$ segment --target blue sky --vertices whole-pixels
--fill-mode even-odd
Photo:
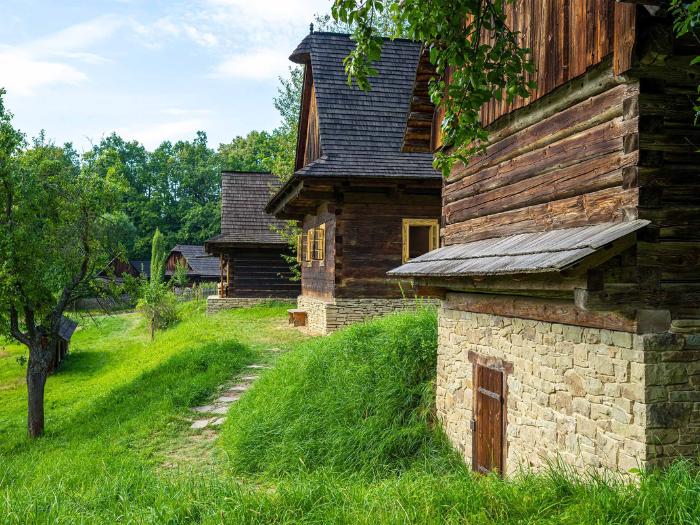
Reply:
[[[139,140],[151,150],[162,141],[193,138],[197,129],[205,130],[213,146],[254,129],[273,129],[280,119],[272,104],[280,75],[286,75],[289,54],[307,33],[314,14],[330,11],[330,0],[107,0],[77,1],[36,0],[1,0],[0,5],[0,86],[7,88],[6,104],[15,115],[14,125],[32,137],[42,129],[59,144],[70,140],[81,152],[114,130],[126,138]]]

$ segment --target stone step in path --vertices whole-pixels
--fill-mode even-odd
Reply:
[[[191,423],[190,428],[194,430],[203,430],[208,428],[221,426],[225,422],[227,414],[232,404],[239,400],[242,394],[249,390],[254,382],[258,379],[259,375],[247,375],[240,378],[237,383],[223,387],[218,397],[209,404],[191,408],[196,413],[198,418]],[[264,370],[272,368],[266,365],[254,364],[245,368],[252,370]]]

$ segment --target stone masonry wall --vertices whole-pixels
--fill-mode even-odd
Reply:
[[[669,333],[642,336],[643,363],[636,363],[632,374],[645,377],[647,409],[646,419],[647,429],[648,457],[650,465],[662,466],[675,458],[682,456],[697,460],[700,449],[700,333]]]
[[[629,333],[452,310],[446,301],[440,310],[438,334],[437,411],[445,432],[467,462],[471,463],[472,435],[469,424],[472,417],[472,366],[467,357],[469,351],[512,363],[512,373],[506,375],[506,445],[507,449],[506,470],[512,473],[520,466],[538,468],[557,458],[574,467],[628,471],[632,468],[656,463],[681,448],[686,455],[691,455],[700,441],[700,352],[685,347],[674,337],[655,335],[638,336]]]
[[[302,295],[298,298],[298,308],[307,311],[307,326],[311,332],[325,335],[346,326],[369,319],[387,314],[395,311],[414,307],[417,300],[409,299],[363,298],[344,299],[338,298],[328,301]],[[418,299],[419,302],[437,304],[437,301],[429,299]]]
[[[214,295],[207,298],[207,314],[212,314],[222,310],[254,306],[270,300],[269,298],[260,298],[262,297],[252,298],[239,297],[231,298],[222,298]]]

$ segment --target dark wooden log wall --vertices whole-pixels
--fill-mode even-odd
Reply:
[[[640,79],[640,94],[637,110],[639,114],[639,161],[636,172],[640,189],[639,217],[651,220],[653,225],[637,247],[638,270],[651,297],[672,310],[673,317],[700,318],[700,153],[700,130],[694,124],[694,103],[700,78],[700,68],[689,66],[690,59],[700,53],[700,46],[693,40],[678,40],[673,38],[670,20],[642,19],[637,21],[640,41],[637,60],[630,70],[630,74]]]
[[[260,248],[239,248],[222,250],[229,258],[231,280],[228,292],[228,297],[253,297],[294,298],[300,293],[300,283],[290,281],[291,274],[288,263],[281,258],[282,250],[278,248]]]
[[[440,197],[436,189],[427,194],[404,191],[397,191],[392,194],[356,192],[348,191],[343,194],[344,201],[337,210],[335,296],[340,297],[401,297],[401,291],[396,280],[387,278],[386,272],[401,265],[402,261],[402,219],[409,218],[440,219]],[[410,294],[412,290],[405,290]]]
[[[639,156],[634,146],[639,117],[628,109],[639,93],[636,83],[620,84],[615,81],[609,67],[603,65],[568,87],[538,102],[493,134],[493,142],[483,156],[475,159],[467,166],[459,165],[449,177],[443,193],[444,241],[449,244],[512,234],[622,220],[635,211],[639,191],[626,177],[629,168],[636,165]]]
[[[309,296],[327,300],[332,298],[334,293],[335,274],[336,217],[334,204],[322,204],[315,215],[307,215],[302,222],[302,260],[301,264],[302,272],[302,294]],[[325,247],[324,251],[325,257],[323,262],[313,260],[309,263],[305,262],[307,237],[306,233],[309,229],[317,227],[325,223]]]

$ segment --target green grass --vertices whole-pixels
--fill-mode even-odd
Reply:
[[[141,320],[130,313],[102,319],[77,331],[70,356],[47,386],[48,435],[33,443],[24,438],[25,395],[21,381],[23,371],[14,359],[22,350],[8,346],[0,358],[0,523],[230,523],[234,524],[303,523],[417,523],[665,524],[700,523],[700,474],[690,464],[678,463],[667,472],[644,474],[638,484],[625,484],[615,478],[574,476],[559,468],[540,475],[524,474],[508,481],[472,475],[446,444],[431,414],[435,356],[435,317],[429,310],[393,316],[311,341],[285,326],[285,305],[275,305],[204,316],[201,303],[184,305],[183,321],[150,344]],[[271,347],[290,349],[235,407],[216,445],[217,461],[171,467],[163,467],[177,443],[195,434],[188,429],[189,407],[207,400],[219,384],[240,372],[246,364],[275,358],[264,350]]]

